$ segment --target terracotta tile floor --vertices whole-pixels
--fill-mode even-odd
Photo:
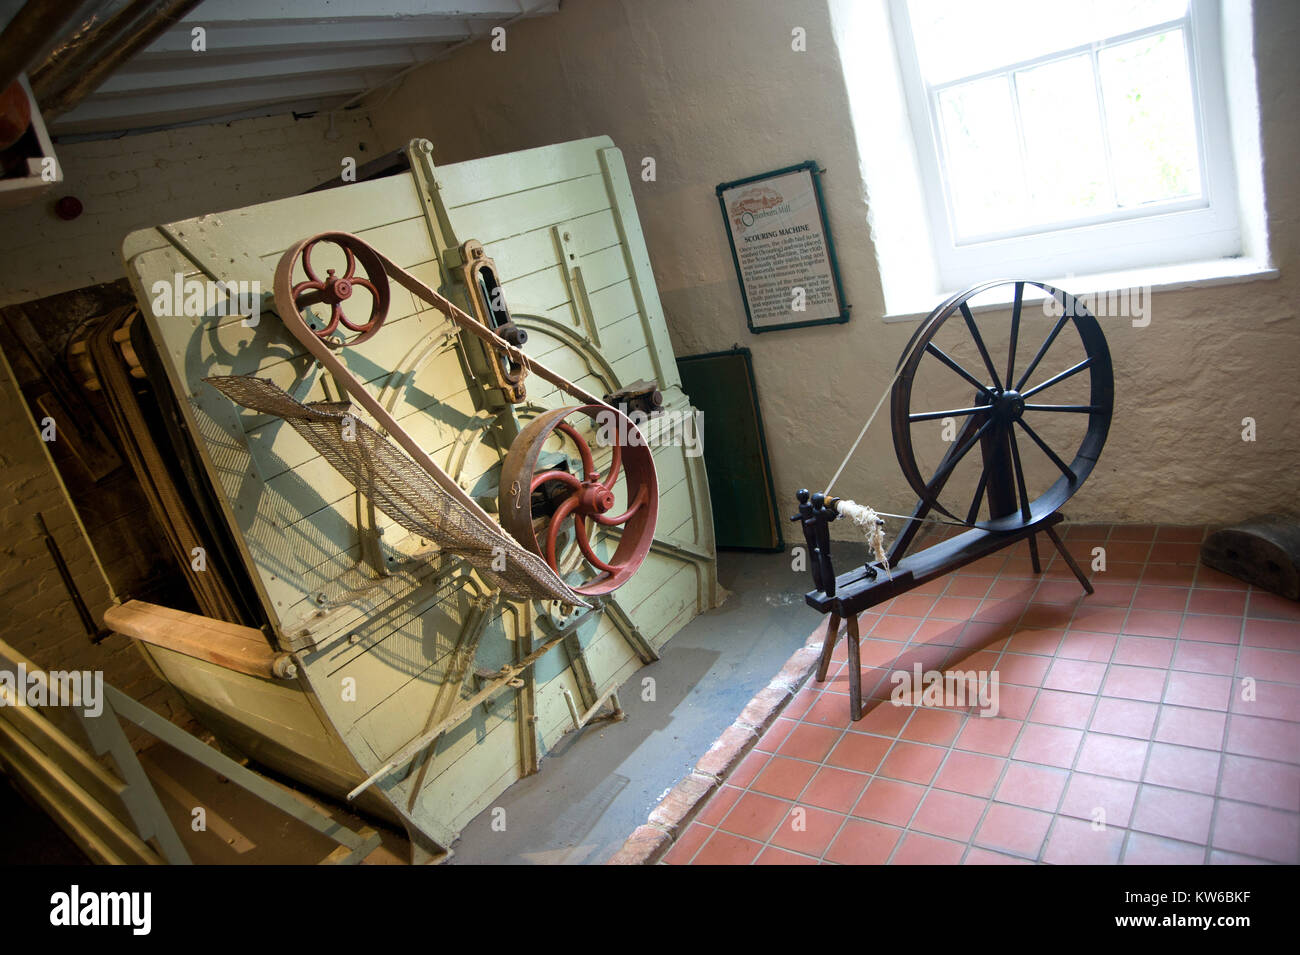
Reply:
[[[1300,863],[1300,606],[1197,564],[1204,528],[1076,525],[1067,529],[1066,544],[1086,568],[1104,546],[1107,569],[1092,574],[1097,593],[1086,598],[1057,554],[1045,552],[1044,574],[1033,575],[1026,544],[980,562],[861,615],[863,694],[873,699],[861,722],[849,722],[844,640],[840,640],[827,683],[810,680],[667,853],[666,864],[1083,863],[1087,864]],[[889,673],[922,667],[976,669],[999,674],[999,713],[982,717],[976,708],[895,706]]]

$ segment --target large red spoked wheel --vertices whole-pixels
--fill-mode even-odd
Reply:
[[[499,512],[502,525],[526,548],[542,557],[560,576],[566,576],[566,553],[575,544],[582,560],[594,573],[571,588],[580,595],[597,596],[611,592],[628,581],[640,566],[653,542],[658,506],[657,480],[652,453],[634,423],[619,411],[603,405],[582,405],[548,411],[531,420],[512,444],[503,465],[499,495]],[[565,419],[583,413],[597,424],[597,434],[610,436],[612,449],[604,475],[597,470],[591,447],[581,433]],[[617,545],[607,558],[600,557],[590,537],[597,527],[620,528]],[[539,460],[549,440],[565,454],[564,463],[539,468]],[[581,473],[575,473],[568,463],[571,452],[576,452]],[[621,512],[614,506],[622,498]],[[571,524],[573,541],[567,539]]]
[[[327,232],[303,240],[285,252],[277,268],[275,283],[277,298],[289,297],[302,319],[323,342],[334,348],[360,344],[378,332],[384,321],[391,300],[388,276],[380,259],[371,247],[352,234],[344,232]],[[343,304],[352,298],[358,288],[368,293],[369,313],[363,322],[346,315]],[[319,303],[330,308],[329,319],[322,325],[300,311]],[[333,337],[340,326],[358,334],[353,338],[345,340]],[[336,268],[326,268],[322,277],[320,269],[327,259],[344,268],[341,276]],[[295,281],[297,272],[305,275],[305,279]],[[357,274],[358,263],[363,271]]]

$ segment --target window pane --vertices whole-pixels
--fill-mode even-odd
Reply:
[[[1106,168],[1106,156],[1090,55],[1080,55],[1016,73],[1015,78],[1024,142],[1028,182],[1036,219],[1045,222],[1085,217],[1114,208]]]
[[[995,0],[989,2],[966,0],[908,0],[909,15],[923,77],[928,84],[938,84],[1084,45],[1184,17],[1188,0]]]
[[[1182,30],[1173,31],[1106,48],[1098,56],[1118,203],[1125,206],[1199,195],[1201,187],[1190,79]]]
[[[960,237],[1012,228],[1025,220],[1028,211],[1023,170],[1008,81],[1004,75],[951,87],[938,96],[955,231]]]

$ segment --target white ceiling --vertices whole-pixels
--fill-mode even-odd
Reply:
[[[51,123],[51,133],[62,137],[130,131],[202,122],[210,123],[290,111],[305,112],[337,109],[384,85],[409,68],[440,57],[458,45],[486,36],[493,28],[524,16],[539,16],[557,12],[561,0],[205,0],[192,13],[114,73],[93,94]],[[206,32],[206,53],[191,50],[192,28],[202,26]]]

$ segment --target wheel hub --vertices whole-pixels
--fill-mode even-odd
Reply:
[[[1018,391],[1008,389],[1003,391],[996,396],[993,405],[994,413],[1001,421],[1012,422],[1021,418],[1024,412],[1025,401]]]

